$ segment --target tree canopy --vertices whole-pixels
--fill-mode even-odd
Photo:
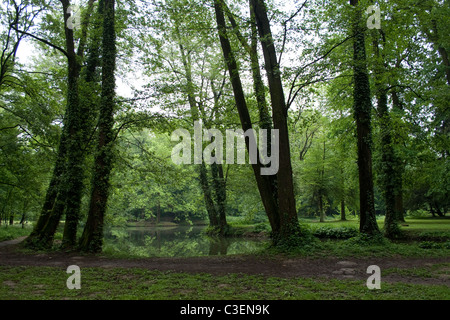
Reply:
[[[63,247],[93,252],[102,251],[103,225],[139,221],[189,223],[204,219],[217,234],[227,236],[227,216],[243,216],[250,221],[269,222],[274,244],[299,246],[308,241],[307,233],[298,222],[299,217],[317,217],[323,222],[328,215],[343,219],[351,215],[360,218],[360,232],[372,235],[380,233],[375,221],[376,216],[385,215],[384,236],[391,238],[398,236],[396,227],[406,214],[421,212],[442,216],[447,213],[450,202],[449,128],[450,110],[450,49],[449,2],[437,0],[343,1],[304,0],[300,1],[170,0],[79,0],[3,0],[0,4],[0,221],[5,224],[16,219],[35,221],[34,229],[26,243],[32,247],[52,247],[57,227],[64,220]],[[260,168],[267,168],[261,144],[257,145],[257,161],[251,164],[252,137],[245,139],[246,164],[222,162],[175,164],[170,156],[177,142],[170,138],[176,129],[186,130],[194,138],[196,121],[206,130],[214,129],[225,138],[227,130],[268,130],[267,150],[279,162],[276,174],[264,175]],[[204,149],[218,139],[204,138],[188,147]],[[372,5],[380,10],[367,10]]]

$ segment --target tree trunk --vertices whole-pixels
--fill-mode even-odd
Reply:
[[[325,222],[324,212],[323,203],[323,196],[320,190],[319,189],[318,202],[319,214],[320,220],[318,221],[322,222]]]
[[[208,214],[209,222],[210,227],[214,228],[219,226],[219,222],[217,213],[213,199],[212,194],[207,175],[206,165],[203,163],[199,166],[200,172],[200,182],[204,197],[205,205]]]
[[[252,128],[252,124],[244,94],[237,64],[227,33],[226,25],[223,10],[223,0],[214,0],[214,4],[219,36],[223,54],[233,89],[235,102],[237,107],[242,128],[244,132]],[[252,166],[260,195],[262,201],[272,229],[272,233],[275,241],[277,239],[280,231],[280,219],[278,209],[277,200],[274,196],[275,192],[273,186],[273,178],[261,175],[261,169],[263,166],[259,160],[256,164],[252,164]],[[246,138],[246,147],[249,151],[249,142]]]
[[[285,100],[281,78],[281,73],[277,58],[266,7],[263,0],[251,0],[258,29],[263,52],[271,99],[272,107],[272,114],[274,129],[279,130],[279,169],[277,175],[277,181],[278,205],[280,220],[280,240],[286,240],[296,238],[300,233],[300,229],[298,221],[294,192],[291,161],[289,137],[287,118],[287,108]]]
[[[404,216],[403,193],[403,176],[405,168],[405,162],[397,156],[394,170],[396,174],[396,182],[395,205],[395,211],[397,215],[397,220],[401,222],[405,222]],[[392,100],[393,106],[393,112],[403,112],[403,105],[399,97],[398,93],[395,88],[391,93]]]
[[[193,124],[199,120],[199,107],[194,95],[194,86],[192,76],[191,62],[190,53],[186,53],[183,45],[181,42],[181,37],[178,30],[176,30],[177,34],[179,37],[179,46],[187,84],[187,94],[189,106]],[[219,227],[219,220],[218,215],[212,194],[212,190],[210,184],[208,180],[208,175],[205,163],[203,162],[199,165],[197,165],[198,169],[200,185],[202,190],[203,194],[204,201],[209,220],[209,225],[214,228]],[[206,123],[205,118],[203,122]]]
[[[380,125],[380,133],[381,137],[380,141],[381,157],[381,183],[385,206],[385,212],[384,233],[387,238],[394,238],[398,236],[398,228],[397,219],[398,215],[395,210],[395,197],[397,190],[397,176],[395,171],[396,157],[393,146],[390,114],[388,108],[387,89],[383,79],[385,76],[385,64],[384,57],[379,46],[378,34],[376,34],[373,41],[373,45],[375,53],[375,86],[377,102],[377,108]],[[383,37],[383,44],[385,43],[384,34],[381,30]]]
[[[62,132],[58,148],[57,158],[55,164],[53,171],[51,180],[49,185],[47,189],[46,195],[42,209],[39,217],[31,233],[25,241],[25,246],[33,247],[38,242],[42,234],[52,212],[53,207],[56,201],[59,190],[61,187],[61,178],[64,172],[66,155],[67,143],[66,139],[67,133],[67,126],[64,126]]]
[[[157,197],[158,197],[157,202],[157,207],[156,220],[156,224],[159,224],[160,223],[161,215],[160,199],[160,195],[158,192]]]
[[[340,205],[340,220],[342,221],[346,221],[345,205],[345,201],[346,200],[342,199]]]
[[[83,25],[83,36],[79,44],[78,55],[75,50],[73,31],[66,26],[69,16],[67,10],[70,4],[68,0],[61,0],[63,7],[63,13],[65,30],[66,52],[68,63],[68,85],[67,106],[62,134],[59,142],[58,153],[51,181],[47,190],[46,196],[42,210],[36,225],[26,241],[27,246],[47,247],[51,246],[54,234],[58,226],[61,216],[66,212],[66,220],[63,243],[67,247],[75,244],[76,232],[78,224],[84,174],[83,166],[84,158],[84,146],[88,131],[88,118],[91,113],[80,107],[78,82],[81,68],[78,59],[83,55],[86,32],[94,0],[90,0]]]
[[[365,26],[362,22],[361,8],[358,7],[358,0],[350,0],[350,4],[355,7],[355,14],[353,24],[353,29],[354,41],[353,45],[354,53],[353,61],[354,77],[354,101],[353,103],[354,115],[357,127],[358,162],[360,201],[360,232],[371,235],[380,233],[376,220],[374,204],[374,197],[372,167],[372,152],[371,148],[372,142],[371,119],[371,111],[372,107],[371,100],[369,80],[366,62],[365,39]]]
[[[217,207],[218,219],[218,223],[219,231],[220,235],[224,236],[226,232],[227,223],[226,218],[226,191],[222,165],[220,164],[212,163],[211,168],[213,179],[213,185],[215,192],[215,196]]]
[[[320,172],[320,178],[319,176],[320,181],[319,194],[319,206],[320,218],[320,222],[325,222],[325,215],[323,203],[324,191],[324,173],[325,169],[326,149],[326,143],[324,140],[323,147],[323,148],[322,168]]]
[[[95,252],[101,252],[103,241],[103,228],[104,218],[107,207],[110,183],[109,184],[110,175],[113,163],[113,149],[114,136],[113,127],[114,126],[115,92],[116,41],[115,26],[115,0],[106,0],[99,2],[103,7],[103,13],[104,17],[103,22],[102,57],[102,86],[100,112],[98,122],[99,131],[95,161],[92,190],[87,222],[80,243],[80,249],[84,251]]]

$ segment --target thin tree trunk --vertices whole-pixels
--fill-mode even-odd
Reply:
[[[215,197],[217,206],[218,220],[219,232],[221,236],[225,235],[226,231],[227,224],[226,217],[226,191],[222,165],[214,163],[211,165],[211,169],[213,178],[213,184],[215,192]]]
[[[380,233],[376,220],[374,204],[374,196],[372,166],[372,150],[371,111],[372,107],[371,100],[369,80],[366,62],[365,41],[365,24],[363,26],[361,10],[358,6],[358,0],[350,0],[350,4],[355,7],[355,14],[353,23],[354,45],[353,43],[354,55],[354,102],[353,106],[357,129],[358,161],[360,200],[360,232],[371,235]]]
[[[404,161],[397,156],[397,160],[395,164],[396,182],[395,203],[395,211],[397,215],[397,220],[401,222],[405,222],[404,216],[403,193],[403,174],[405,169],[405,165]],[[398,92],[394,89],[391,93],[392,100],[393,104],[393,112],[399,112],[403,111],[403,106],[398,95]]]
[[[340,205],[340,220],[342,221],[346,221],[345,205],[345,201],[346,200],[342,199]]]
[[[180,42],[179,45],[182,61],[184,67],[187,84],[187,94],[192,120],[193,124],[199,120],[199,108],[196,100],[194,94],[194,86],[192,76],[190,53],[186,53],[184,47],[181,42],[181,38],[179,35],[178,30],[176,30]],[[203,194],[205,205],[209,220],[209,225],[214,228],[219,226],[218,214],[213,200],[211,187],[208,180],[208,176],[206,166],[202,161],[203,164],[197,165],[199,177],[200,184]]]
[[[326,147],[326,143],[324,140],[323,147],[323,148],[322,168],[320,172],[320,178],[319,197],[319,206],[320,218],[320,222],[325,222],[325,215],[323,203],[324,191],[324,177],[325,167]]]
[[[205,204],[209,219],[210,224],[209,225],[214,228],[219,226],[218,216],[217,213],[213,199],[212,194],[207,175],[206,165],[203,163],[199,165],[200,173],[200,182],[204,197]]]

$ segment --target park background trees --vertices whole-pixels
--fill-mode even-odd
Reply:
[[[35,221],[35,228],[28,241],[33,246],[51,247],[60,221],[64,220],[63,245],[68,248],[80,247],[88,251],[100,252],[102,227],[105,223],[122,223],[131,219],[158,221],[167,214],[177,221],[190,222],[203,217],[220,236],[227,233],[227,216],[245,216],[250,220],[269,221],[276,244],[281,239],[302,238],[297,216],[317,216],[322,222],[332,215],[344,220],[356,214],[361,220],[361,233],[377,234],[376,215],[386,215],[384,233],[393,238],[406,212],[425,210],[432,215],[445,215],[449,205],[448,123],[449,109],[448,19],[450,9],[446,1],[379,1],[381,28],[367,28],[369,1],[304,1],[281,4],[271,1],[194,0],[140,1],[115,2],[114,18],[110,18],[111,1],[81,1],[79,28],[68,28],[68,8],[74,1],[59,1],[2,1],[0,96],[0,211],[2,224],[22,218]],[[280,171],[274,176],[258,176],[261,165],[200,164],[182,167],[172,163],[170,134],[179,127],[192,132],[194,121],[201,121],[205,129],[272,128],[280,130]],[[21,59],[21,46],[36,51],[36,58]],[[114,60],[107,52],[117,52]]]

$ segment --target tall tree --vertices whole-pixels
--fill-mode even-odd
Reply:
[[[88,104],[80,104],[80,74],[82,67],[81,63],[84,56],[88,26],[95,0],[89,0],[82,22],[82,32],[83,38],[79,40],[78,50],[76,44],[73,27],[68,24],[70,20],[70,0],[61,0],[64,20],[65,49],[63,49],[45,40],[29,35],[62,52],[67,59],[67,105],[63,123],[63,128],[58,148],[58,153],[53,172],[41,213],[33,231],[27,239],[27,245],[50,247],[62,214],[66,213],[66,220],[63,237],[63,246],[70,247],[75,246],[77,229],[79,223],[84,174],[85,144],[91,128],[89,118],[90,112]],[[85,77],[89,81],[90,77],[89,72]]]
[[[113,162],[113,151],[114,133],[113,128],[114,124],[115,96],[115,78],[116,56],[115,12],[115,0],[103,0],[98,4],[103,7],[103,16],[102,61],[102,85],[99,117],[97,126],[99,131],[92,184],[92,190],[88,216],[84,231],[80,241],[80,249],[84,251],[95,252],[99,252],[102,250],[103,238],[103,228],[104,218],[107,206],[110,184],[109,180]]]
[[[386,74],[386,65],[385,58],[379,43],[379,33],[385,47],[385,33],[381,30],[374,35],[373,45],[375,53],[375,87],[377,103],[377,108],[380,126],[381,171],[381,183],[385,206],[385,215],[384,232],[386,237],[393,238],[398,234],[396,206],[397,181],[396,168],[396,157],[392,139],[392,128],[390,115],[388,107],[388,90],[385,82]]]
[[[354,7],[354,12],[352,24],[353,26],[352,30],[354,38],[353,47],[353,75],[354,79],[353,110],[357,128],[358,163],[359,177],[360,203],[360,232],[366,234],[372,235],[380,233],[376,220],[374,202],[374,192],[372,168],[372,141],[371,114],[372,108],[370,88],[366,57],[365,42],[365,25],[362,18],[362,9],[357,0],[350,0],[350,4]]]
[[[300,233],[300,228],[298,222],[293,185],[288,125],[287,121],[288,117],[288,113],[281,78],[281,72],[277,57],[266,6],[263,0],[251,0],[258,29],[263,52],[270,93],[272,108],[272,116],[274,129],[279,130],[279,170],[277,174],[278,202],[280,219],[280,235],[282,239],[287,239]]]
[[[221,45],[224,58],[234,93],[234,97],[240,120],[242,128],[245,131],[252,129],[252,124],[245,97],[239,71],[234,53],[228,36],[224,13],[224,6],[222,0],[215,0],[214,5],[218,30]],[[260,196],[262,201],[270,223],[275,242],[278,241],[280,233],[280,217],[279,217],[277,200],[274,196],[276,193],[273,187],[273,176],[261,175],[261,168],[263,167],[262,162],[258,161],[251,165],[255,176]],[[249,151],[249,142],[246,138],[246,147]]]

